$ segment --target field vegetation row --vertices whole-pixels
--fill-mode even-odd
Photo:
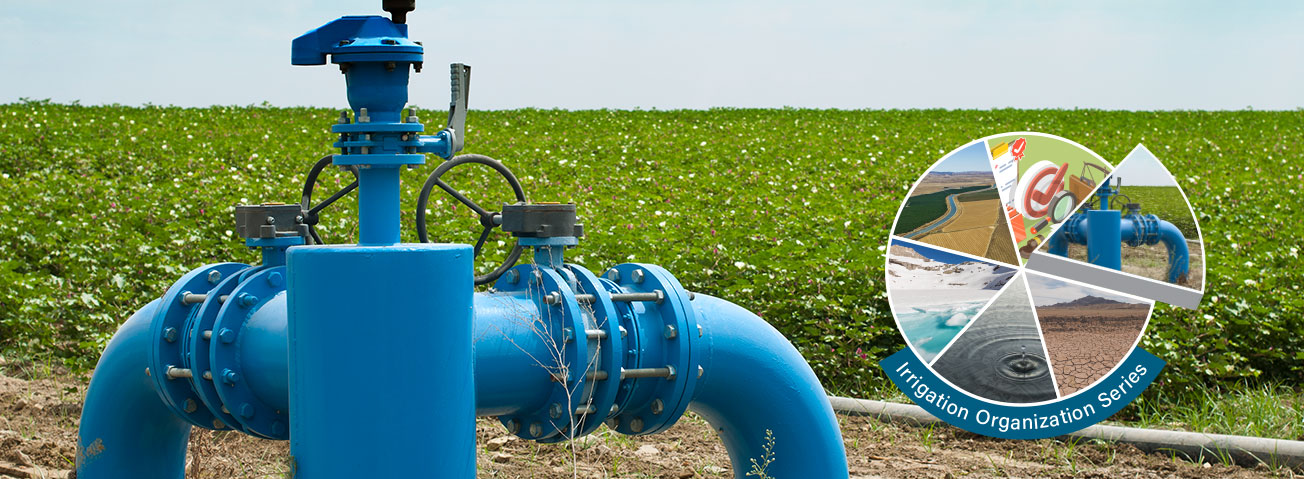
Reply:
[[[760,314],[793,340],[834,394],[875,395],[884,383],[877,360],[904,347],[889,311],[884,285],[884,255],[893,217],[912,183],[942,154],[977,137],[1005,131],[1039,130],[1076,140],[1115,162],[1142,141],[1165,162],[1192,199],[1207,240],[1208,290],[1200,311],[1159,306],[1142,345],[1169,363],[1155,394],[1250,380],[1298,383],[1304,361],[1303,269],[1298,268],[1303,231],[1298,197],[1304,181],[1298,159],[1304,151],[1304,112],[1118,112],[1079,110],[918,111],[724,110],[699,111],[582,111],[520,110],[471,113],[467,151],[500,158],[520,176],[533,200],[576,202],[588,234],[568,257],[595,270],[630,261],[662,264],[689,288],[730,299]],[[233,233],[233,205],[266,201],[296,201],[305,172],[335,138],[327,131],[339,111],[303,108],[225,107],[202,108],[95,106],[26,102],[0,105],[0,346],[7,355],[57,358],[77,367],[90,367],[118,324],[190,269],[214,261],[258,261]],[[432,202],[431,235],[449,241],[472,242],[474,221],[444,199]],[[349,199],[323,214],[322,233],[335,242],[353,241],[356,202]],[[404,173],[404,216],[411,219],[417,190],[431,166]],[[470,191],[498,180],[470,175],[458,180]],[[1162,205],[1146,201],[1146,210],[1162,214]],[[414,229],[405,224],[404,240],[415,241]],[[489,255],[500,255],[503,247],[491,241]]]
[[[947,198],[952,195],[960,195],[979,190],[989,188],[989,186],[969,186],[960,188],[949,189],[910,197],[902,211],[896,227],[896,234],[905,234],[936,220],[945,215],[949,208]],[[899,195],[904,199],[905,194]]]

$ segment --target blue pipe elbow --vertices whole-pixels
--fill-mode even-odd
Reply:
[[[1184,236],[1178,228],[1170,222],[1158,220],[1159,241],[1165,245],[1167,250],[1169,267],[1167,280],[1171,283],[1187,283],[1189,271],[1189,250]]]
[[[173,413],[157,394],[153,380],[146,373],[149,364],[150,326],[159,304],[157,298],[131,316],[118,330],[100,358],[89,386],[81,415],[76,463],[77,477],[85,479],[129,477],[152,478],[180,478],[184,476],[185,458],[191,425]],[[151,370],[149,374],[164,373]]]
[[[771,477],[847,478],[849,474],[840,427],[827,395],[815,374],[801,355],[781,333],[751,312],[730,302],[698,293],[693,301],[706,334],[703,338],[706,351],[701,363],[704,369],[690,408],[708,420],[720,436],[730,455],[735,478],[745,478],[750,471],[744,469],[753,459],[760,463],[772,459],[764,472]],[[774,441],[767,456],[766,446],[771,437]]]

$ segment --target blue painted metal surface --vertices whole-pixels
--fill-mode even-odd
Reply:
[[[1121,270],[1122,265],[1121,258],[1122,243],[1120,238],[1121,220],[1120,210],[1102,210],[1098,209],[1086,211],[1086,224],[1091,225],[1086,230],[1087,259],[1089,263],[1117,270]]]
[[[207,407],[199,407],[202,401],[189,379],[182,377],[174,377],[167,374],[170,369],[177,368],[185,369],[190,363],[188,341],[195,324],[196,315],[201,307],[200,303],[186,302],[188,294],[206,294],[220,282],[221,278],[234,275],[249,267],[241,263],[218,263],[199,268],[188,273],[170,287],[163,296],[151,325],[150,369],[160,398],[179,415],[196,426],[224,429],[213,422],[217,417]]]
[[[286,439],[289,435],[290,416],[288,410],[274,406],[265,398],[276,390],[257,391],[249,380],[249,376],[259,374],[256,368],[265,367],[267,359],[265,355],[250,352],[247,346],[252,319],[277,297],[286,294],[286,266],[276,266],[263,269],[247,277],[231,292],[228,300],[221,305],[214,323],[209,355],[211,382],[227,411],[227,419],[234,419],[245,433],[272,439]],[[284,358],[280,358],[276,363],[285,364]]]
[[[291,447],[297,478],[405,477],[473,477],[475,473],[475,409],[472,361],[472,253],[469,245],[412,244],[383,247],[349,246],[307,246],[290,249],[288,306],[291,431]]]
[[[831,478],[846,467],[835,422],[817,379],[788,342],[761,319],[732,303],[702,295],[679,303],[691,310],[696,326],[677,329],[678,339],[667,339],[665,325],[689,324],[680,311],[665,301],[611,301],[611,295],[676,289],[649,265],[621,264],[599,277],[576,265],[565,265],[565,271],[522,264],[503,277],[498,292],[474,294],[471,305],[458,308],[472,316],[473,330],[458,332],[442,308],[449,307],[445,294],[469,294],[470,288],[438,287],[425,300],[443,303],[419,306],[424,319],[407,326],[391,324],[396,316],[370,301],[397,302],[396,296],[417,297],[410,276],[426,276],[430,264],[394,269],[411,261],[384,259],[395,247],[336,247],[293,247],[290,268],[298,268],[297,255],[308,255],[332,270],[295,269],[323,290],[302,313],[296,327],[315,337],[315,354],[295,353],[320,359],[298,361],[295,370],[313,378],[316,390],[290,379],[289,324],[292,309],[284,292],[254,303],[253,311],[238,316],[242,329],[231,337],[238,353],[240,380],[260,404],[254,418],[272,411],[295,411],[290,422],[299,421],[306,408],[290,402],[293,395],[315,403],[317,427],[298,434],[324,443],[336,437],[381,437],[383,424],[403,424],[396,437],[408,438],[444,428],[453,417],[445,403],[453,396],[474,402],[474,415],[518,419],[517,433],[528,437],[534,420],[540,423],[539,438],[550,443],[591,433],[605,420],[618,419],[617,431],[640,435],[670,426],[688,406],[707,417],[724,439],[740,475],[747,470],[747,459],[762,457],[766,428],[775,433],[777,450],[803,460],[778,460],[770,471],[834,471]],[[408,356],[456,347],[455,335],[465,338],[461,352],[440,357],[465,366],[465,355],[474,354],[474,385],[453,390],[443,367],[419,366],[421,359]],[[675,378],[619,378],[622,370],[674,366]],[[389,402],[383,411],[365,401],[390,401],[410,397],[426,415]],[[298,444],[293,448],[300,477],[336,477],[312,474]],[[588,359],[569,362],[565,383],[551,379],[565,357]],[[266,284],[266,276],[283,268],[267,268],[245,278],[248,284]],[[573,405],[575,415],[552,418],[552,403]],[[676,346],[686,339],[694,358],[685,363]],[[564,292],[560,309],[548,305],[550,292]],[[606,338],[591,338],[575,328],[604,330]],[[355,457],[372,457],[385,451],[358,453],[360,445],[348,444]],[[218,411],[234,404],[205,400],[205,406]],[[536,269],[545,280],[540,287],[529,287]],[[594,294],[593,302],[581,305],[574,294]],[[109,388],[94,387],[95,395],[122,394]],[[375,440],[370,447],[391,450],[388,441]],[[475,395],[450,395],[447,391],[474,389]],[[634,417],[644,421],[641,433],[631,429]],[[425,421],[440,422],[436,429],[416,428]],[[90,474],[81,477],[138,477],[128,475]],[[255,426],[250,433],[263,436],[268,426]],[[331,266],[339,254],[355,257]],[[565,346],[568,337],[586,351]],[[367,281],[385,270],[384,281]],[[439,370],[438,379],[418,379]],[[514,276],[524,287],[506,285]],[[250,420],[229,423],[243,429]],[[113,402],[107,399],[88,400],[88,404]],[[223,304],[214,299],[200,309]],[[380,255],[382,266],[366,256]],[[216,386],[228,387],[218,375]]]
[[[761,460],[765,453],[767,430],[772,432],[774,460],[767,470],[768,476],[778,478],[847,478],[848,469],[839,426],[826,394],[815,375],[797,350],[775,329],[756,315],[733,303],[698,293],[693,301],[704,329],[702,360],[704,371],[691,405],[692,409],[706,419],[720,435],[730,455],[735,477],[741,479],[749,469],[751,459]]]
[[[150,345],[155,337],[149,331],[161,301],[156,299],[131,316],[117,331],[100,358],[87,391],[78,432],[77,477],[85,479],[106,478],[180,478],[184,473],[186,450],[192,425],[161,400],[151,376],[144,374],[150,363]]]

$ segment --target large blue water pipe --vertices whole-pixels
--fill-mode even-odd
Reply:
[[[729,301],[687,291],[670,272],[651,264],[620,264],[599,274],[565,261],[564,250],[579,243],[574,205],[506,205],[485,227],[500,223],[534,253],[534,262],[505,269],[488,292],[474,292],[472,262],[479,249],[463,244],[399,244],[399,174],[404,166],[423,164],[426,152],[448,158],[461,149],[466,67],[454,64],[454,111],[445,130],[427,136],[413,114],[402,118],[409,70],[420,71],[423,46],[408,39],[404,18],[411,1],[385,1],[394,17],[343,17],[294,40],[294,64],[324,64],[328,55],[346,74],[352,113],[332,128],[341,137],[330,163],[358,172],[359,245],[319,245],[307,206],[271,204],[237,206],[237,228],[247,245],[262,252],[261,264],[215,263],[191,271],[125,322],[104,351],[87,392],[79,429],[78,478],[182,478],[191,427],[240,431],[257,437],[291,441],[290,473],[301,478],[412,477],[475,477],[475,416],[495,416],[512,435],[549,444],[590,434],[603,425],[622,434],[643,435],[665,431],[691,408],[708,420],[725,442],[738,479],[751,472],[751,460],[772,459],[765,472],[772,477],[847,478],[848,470],[838,422],[818,378],[791,344],[764,320]]]
[[[1133,203],[1126,204],[1127,213],[1111,207],[1111,201],[1120,195],[1121,177],[1115,183],[1105,182],[1097,188],[1095,195],[1098,202],[1094,206],[1074,213],[1050,236],[1047,253],[1067,257],[1069,244],[1085,245],[1087,249],[1087,261],[1092,264],[1116,270],[1122,270],[1122,245],[1133,247],[1163,243],[1167,249],[1168,263],[1166,278],[1169,283],[1186,283],[1189,272],[1189,250],[1184,236],[1176,226],[1153,215],[1140,213],[1140,205]]]

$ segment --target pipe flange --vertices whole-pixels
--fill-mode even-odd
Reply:
[[[608,422],[608,426],[624,434],[633,435],[655,434],[671,427],[686,410],[695,390],[701,353],[692,347],[697,335],[698,321],[688,293],[672,275],[658,265],[626,263],[612,268],[604,276],[617,279],[621,288],[626,292],[645,293],[659,293],[655,301],[641,301],[631,304],[638,319],[636,325],[640,342],[639,368],[670,367],[670,378],[627,378],[631,386],[623,406]]]
[[[540,317],[529,318],[544,341],[549,343],[554,356],[550,358],[537,358],[542,362],[551,361],[551,364],[540,364],[544,374],[553,375],[556,384],[543,406],[534,411],[499,417],[503,425],[512,433],[521,438],[543,442],[560,442],[572,437],[572,431],[579,426],[574,413],[575,408],[587,402],[587,394],[590,389],[586,383],[585,373],[592,358],[590,351],[597,343],[593,340],[588,340],[585,332],[590,326],[577,301],[567,279],[557,270],[532,264],[515,266],[494,285],[501,292],[526,291],[537,305]],[[576,358],[585,363],[580,365],[573,364]]]
[[[256,311],[277,295],[286,293],[286,266],[278,266],[264,269],[248,277],[231,292],[228,300],[222,304],[212,328],[214,340],[210,344],[210,361],[213,383],[222,404],[227,406],[230,415],[246,433],[271,439],[285,440],[289,438],[289,415],[287,411],[277,409],[263,401],[249,385],[242,367],[241,354],[242,333],[245,325]]]
[[[190,343],[186,357],[189,367],[193,372],[191,380],[192,385],[202,402],[212,413],[220,423],[214,422],[213,427],[219,429],[228,426],[234,428],[242,428],[241,424],[236,420],[225,406],[217,392],[216,381],[220,381],[210,364],[212,343],[220,340],[214,327],[224,302],[221,297],[232,298],[231,293],[248,277],[243,273],[223,279],[209,294],[209,298],[200,306],[199,311],[194,315],[193,326],[189,328],[187,339]],[[246,269],[245,272],[265,268],[257,266]]]
[[[576,422],[580,425],[573,436],[578,437],[590,434],[601,426],[615,403],[620,386],[621,356],[625,346],[620,319],[622,313],[610,299],[610,293],[620,289],[613,283],[599,278],[588,270],[578,265],[568,264],[567,268],[571,271],[576,280],[579,292],[593,296],[593,302],[581,305],[581,308],[591,308],[592,322],[595,330],[605,331],[605,337],[599,339],[593,352],[595,360],[585,375],[593,374],[593,379],[587,382],[588,400],[576,407],[575,414],[581,418]]]
[[[169,368],[185,369],[183,345],[186,341],[186,327],[191,318],[200,308],[201,301],[192,301],[193,295],[207,294],[224,278],[232,277],[242,270],[248,268],[247,264],[231,262],[207,265],[188,272],[172,285],[162,297],[159,307],[151,323],[150,333],[152,338],[147,372],[152,378],[160,397],[176,414],[197,427],[221,429],[209,409],[199,407],[201,400],[190,382],[181,377],[170,375]]]

